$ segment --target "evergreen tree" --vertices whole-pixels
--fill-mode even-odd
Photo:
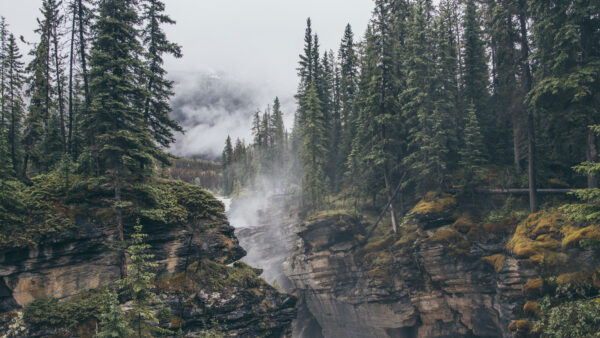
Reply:
[[[103,296],[103,310],[100,316],[99,331],[97,337],[102,338],[110,338],[131,337],[134,333],[133,329],[129,328],[129,324],[125,318],[124,314],[119,305],[117,294],[115,292],[107,290]]]
[[[0,124],[4,124],[6,119],[5,107],[6,93],[7,79],[6,62],[7,46],[9,35],[7,27],[8,26],[4,17],[0,17]]]
[[[222,163],[225,167],[231,164],[233,156],[233,150],[232,145],[231,138],[228,134],[228,136],[226,140],[225,147],[222,154]]]
[[[281,178],[285,174],[284,169],[285,152],[287,151],[285,135],[285,130],[283,118],[283,114],[281,110],[281,106],[278,96],[274,100],[270,123],[272,131],[273,145],[273,167],[277,178]]]
[[[395,188],[394,176],[400,169],[398,165],[398,149],[401,149],[403,140],[402,133],[398,128],[400,119],[400,112],[398,100],[399,88],[397,84],[399,80],[395,65],[395,50],[398,46],[398,41],[392,34],[395,20],[390,3],[384,0],[376,0],[375,5],[374,16],[372,20],[372,31],[366,52],[371,68],[371,78],[367,80],[365,95],[363,118],[371,120],[370,133],[363,132],[362,135],[369,135],[366,141],[369,146],[364,153],[365,165],[375,167],[379,177],[383,178],[387,198],[391,201]],[[396,204],[392,202],[390,208],[393,231],[397,231],[398,223],[396,217]],[[363,128],[367,124],[361,124]]]
[[[314,210],[318,208],[325,195],[326,189],[324,166],[326,162],[326,141],[325,128],[321,104],[314,81],[308,88],[306,95],[305,119],[303,127],[304,144],[302,150],[302,159],[304,175],[302,180],[304,200],[307,205]]]
[[[61,148],[62,153],[67,153],[67,135],[65,121],[65,85],[66,77],[63,70],[64,64],[64,56],[61,49],[63,33],[62,34],[64,20],[64,16],[60,13],[59,8],[61,3],[54,0],[49,0],[49,9],[52,20],[51,31],[51,48],[53,67],[52,71],[53,71],[55,78],[56,101],[55,103],[57,110],[59,125]]]
[[[145,337],[153,333],[169,333],[169,331],[162,329],[158,326],[159,320],[151,307],[158,305],[162,305],[162,300],[154,293],[154,280],[156,275],[153,271],[159,266],[155,263],[151,262],[155,255],[147,253],[151,246],[146,243],[147,234],[142,232],[142,226],[139,219],[134,227],[134,232],[131,236],[131,242],[127,248],[127,252],[130,258],[131,262],[128,266],[128,276],[118,282],[123,293],[131,297],[133,304],[132,309],[126,314],[133,329],[135,337]]]
[[[83,128],[90,143],[81,159],[96,173],[103,175],[111,180],[111,187],[114,192],[114,204],[116,219],[116,224],[119,240],[123,242],[123,209],[131,205],[131,201],[123,200],[122,196],[136,184],[151,174],[155,159],[167,164],[168,156],[155,145],[144,118],[143,111],[135,103],[144,102],[145,90],[140,85],[135,72],[141,68],[141,62],[137,57],[141,52],[136,26],[139,22],[135,9],[135,0],[106,0],[100,4],[100,15],[95,27],[98,36],[94,42],[91,54],[90,87],[92,98],[90,110],[83,122]],[[121,258],[122,276],[126,275],[125,258],[123,254]]]
[[[600,8],[595,0],[579,1],[533,0],[529,2],[534,23],[532,28],[535,47],[533,57],[535,68],[535,83],[529,97],[532,105],[545,123],[544,137],[549,149],[547,156],[553,167],[561,167],[563,175],[567,176],[573,163],[580,162],[582,158],[586,158],[587,162],[595,162],[597,158],[596,136],[588,126],[598,124],[600,117],[600,109],[598,103],[600,99],[600,44],[600,31],[598,31]],[[597,187],[597,179],[592,175],[588,175],[588,188]]]
[[[149,126],[153,139],[164,148],[174,142],[173,131],[184,132],[180,125],[169,117],[171,110],[169,100],[172,95],[173,81],[166,79],[166,71],[163,67],[163,55],[167,54],[179,59],[182,55],[180,46],[169,41],[160,25],[176,23],[165,12],[165,4],[159,0],[144,0],[142,4],[144,12],[142,18],[145,23],[144,33],[142,37],[146,48],[143,81],[146,85],[147,95],[144,105],[144,118]]]
[[[464,173],[465,185],[474,186],[472,185],[480,182],[481,169],[486,162],[485,155],[485,150],[481,133],[475,110],[474,104],[470,103],[467,107],[465,128],[463,132],[464,136],[464,144],[459,150],[460,158],[459,164]]]
[[[258,146],[263,145],[264,135],[262,128],[264,126],[262,125],[260,115],[260,111],[258,110],[254,113],[253,117],[252,128],[252,132],[254,136],[254,144]]]
[[[352,140],[354,133],[353,123],[356,119],[355,109],[355,96],[357,92],[359,79],[358,74],[358,58],[356,48],[354,41],[354,34],[349,23],[345,29],[343,38],[341,42],[338,54],[340,75],[339,88],[341,131],[340,158],[347,158],[350,152]]]
[[[233,187],[233,174],[234,172],[232,166],[234,160],[232,143],[229,134],[226,140],[224,149],[222,153],[223,179],[224,177],[224,191],[225,195],[231,194]]]
[[[526,136],[526,112],[524,112],[524,93],[520,89],[518,80],[523,78],[519,76],[519,56],[517,46],[519,39],[516,13],[515,0],[489,1],[486,12],[486,32],[491,42],[490,46],[492,71],[492,95],[489,102],[489,109],[496,118],[495,129],[497,133],[495,148],[498,150],[495,157],[497,162],[508,162],[511,152],[516,174],[522,171],[521,162],[525,156]],[[512,126],[512,138],[510,130]],[[510,146],[512,142],[512,152]]]
[[[27,93],[30,98],[29,112],[25,122],[25,133],[23,141],[25,150],[24,168],[22,173],[27,174],[30,159],[38,170],[48,168],[51,163],[44,158],[46,154],[40,149],[42,141],[48,143],[50,135],[50,120],[54,103],[53,96],[51,55],[51,43],[53,27],[55,20],[54,16],[56,4],[54,0],[44,0],[41,8],[42,19],[38,21],[38,27],[35,31],[39,36],[39,41],[34,47],[30,53],[32,59],[28,65],[26,70],[30,74],[29,85]]]
[[[75,3],[73,10],[76,11],[77,20],[76,25],[77,27],[79,56],[81,76],[83,81],[83,89],[85,108],[86,112],[91,103],[91,95],[89,87],[88,52],[88,40],[90,39],[92,23],[94,19],[93,0],[73,0]]]
[[[489,76],[485,46],[481,24],[479,20],[480,14],[475,0],[466,0],[466,7],[463,22],[464,35],[463,36],[463,72],[462,77],[463,95],[465,102],[474,102],[477,115],[481,125],[486,145],[489,151],[493,149],[495,140],[494,129],[494,118],[490,113],[487,106],[489,98]]]
[[[22,58],[14,34],[9,35],[4,62],[6,69],[6,97],[4,100],[5,107],[4,108],[7,114],[8,126],[8,146],[10,150],[10,155],[14,173],[19,177],[21,176],[21,139],[22,121],[24,114],[24,101],[22,95],[22,89],[24,81],[24,74]]]
[[[410,127],[408,136],[410,144],[409,153],[404,159],[405,163],[412,171],[411,180],[416,184],[417,192],[422,194],[431,189],[442,189],[447,173],[448,140],[447,129],[447,108],[442,105],[448,102],[444,97],[445,93],[436,92],[435,87],[436,65],[432,48],[434,43],[432,25],[426,20],[429,16],[427,5],[425,1],[418,1],[414,8],[414,15],[408,28],[407,45],[407,55],[405,67],[408,71],[407,78],[407,89],[402,93],[404,118]],[[446,102],[436,102],[441,99]]]

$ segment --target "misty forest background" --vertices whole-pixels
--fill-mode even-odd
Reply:
[[[442,0],[435,6],[431,0],[376,0],[371,23],[359,39],[348,24],[337,52],[323,49],[308,19],[298,69],[297,107],[292,128],[284,127],[282,106],[277,98],[264,110],[254,113],[253,140],[226,139],[221,164],[200,160],[176,159],[167,151],[183,128],[171,118],[173,87],[162,64],[165,56],[181,57],[181,47],[168,40],[162,27],[175,22],[164,13],[164,3],[157,0],[43,0],[38,22],[37,41],[28,42],[30,61],[25,65],[15,33],[3,18],[0,25],[0,246],[15,247],[33,244],[70,226],[52,207],[87,201],[110,207],[121,243],[139,218],[144,222],[165,218],[167,207],[160,209],[169,193],[163,177],[181,178],[231,196],[258,189],[294,197],[301,214],[309,215],[337,208],[377,216],[383,209],[390,232],[398,232],[402,217],[422,198],[451,193],[476,205],[480,194],[511,192],[519,199],[509,208],[535,210],[563,205],[562,210],[577,221],[598,226],[600,194],[597,179],[600,168],[597,149],[600,118],[600,2],[592,0]],[[121,277],[127,277],[126,251],[121,249]],[[135,232],[142,238],[140,225]]]
[[[279,178],[278,187],[281,192],[301,190],[303,207],[310,210],[343,207],[375,206],[381,210],[389,200],[394,230],[397,224],[395,213],[403,214],[428,191],[471,193],[478,191],[491,192],[513,188],[529,189],[529,209],[534,213],[539,207],[538,187],[557,193],[572,187],[596,188],[597,139],[593,128],[599,117],[600,32],[599,5],[591,1],[471,1],[443,0],[436,7],[429,1],[376,1],[371,22],[361,41],[357,41],[350,25],[346,27],[338,52],[320,50],[318,35],[312,31],[310,18],[307,22],[304,49],[298,65],[299,86],[296,97],[298,104],[292,131],[288,133],[282,124],[278,99],[262,113],[255,112],[253,127],[254,139],[250,144],[228,138],[223,152],[224,190],[227,195],[251,184],[265,185],[264,177]]]

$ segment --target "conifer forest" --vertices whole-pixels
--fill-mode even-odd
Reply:
[[[185,83],[171,71],[172,65],[184,61],[187,48],[173,31],[178,24],[193,28],[170,12],[171,6],[201,6],[191,0],[178,4],[160,0],[39,0],[27,18],[6,14],[17,2],[0,0],[0,337],[292,337],[296,338],[429,337],[598,337],[600,327],[600,0],[355,0],[343,2],[339,15],[368,2],[364,30],[324,21],[318,5],[306,4],[316,14],[302,20],[293,48],[295,93],[268,87],[268,102],[251,90],[247,100],[262,107],[246,109],[241,94],[219,97],[210,84],[197,80],[198,93],[184,97]],[[256,61],[255,51],[217,29],[205,31],[192,32],[225,41],[246,58],[244,68],[259,68],[272,61]],[[214,156],[177,150],[212,143],[218,123],[224,124]],[[267,30],[283,34],[288,14],[277,7],[259,17],[284,17]],[[205,0],[233,16],[240,3]],[[16,31],[18,20],[30,21],[33,32]],[[339,37],[335,46],[323,43],[332,29]],[[284,50],[284,44],[266,44],[255,49]],[[198,43],[202,55],[223,52]],[[219,110],[218,105],[243,111],[238,115]],[[241,22],[233,29],[252,31]]]

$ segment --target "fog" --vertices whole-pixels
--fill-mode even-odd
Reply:
[[[169,76],[175,83],[175,95],[171,101],[173,111],[171,116],[180,123],[186,133],[176,135],[176,143],[172,145],[170,151],[178,156],[203,157],[213,159],[220,158],[226,136],[230,135],[234,141],[238,138],[252,141],[251,129],[252,115],[258,110],[263,110],[277,95],[275,90],[265,85],[257,86],[255,82],[244,81],[229,74],[206,71],[199,71],[190,73],[178,72],[173,73]],[[286,127],[292,123],[293,118],[294,102],[291,97],[281,99]]]

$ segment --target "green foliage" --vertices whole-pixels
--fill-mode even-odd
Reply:
[[[546,297],[540,304],[541,317],[534,327],[534,332],[547,337],[600,337],[600,318],[598,314],[600,311],[600,302],[594,299],[590,300],[572,300],[563,302],[558,305],[553,304],[553,299]]]
[[[179,273],[167,279],[159,281],[159,287],[163,290],[176,291],[181,292],[186,291],[194,293],[203,290],[219,290],[226,287],[244,289],[246,290],[260,288],[265,282],[258,277],[257,270],[242,262],[237,262],[231,267],[205,259],[189,265],[187,271]]]
[[[129,323],[125,319],[124,314],[119,305],[117,294],[107,289],[103,295],[102,304],[103,308],[99,318],[100,319],[98,337],[101,338],[107,338],[112,337],[116,338],[121,337],[129,337],[133,335],[133,329],[129,327]]]
[[[132,298],[132,308],[127,312],[126,317],[129,322],[135,337],[144,337],[149,334],[156,333],[166,334],[171,332],[170,331],[159,327],[159,317],[155,312],[153,307],[159,307],[166,309],[161,300],[154,291],[154,284],[155,274],[153,271],[159,266],[151,261],[155,256],[146,252],[151,248],[146,242],[147,234],[142,233],[142,226],[138,220],[134,228],[135,232],[131,236],[131,241],[126,251],[130,259],[130,262],[127,267],[127,276],[118,281],[122,294]],[[117,323],[111,323],[112,326],[123,326],[116,317]],[[109,306],[109,315],[111,310]]]
[[[65,329],[73,332],[80,326],[90,320],[99,320],[103,309],[103,292],[100,290],[90,290],[68,300],[59,300],[55,298],[39,298],[28,304],[24,307],[23,314],[24,321],[29,327],[38,328]]]
[[[16,181],[0,180],[0,248],[35,246],[43,239],[50,239],[55,238],[74,225],[74,221],[68,214],[68,210],[45,190],[45,180],[40,177],[35,185],[28,186]]]
[[[321,105],[316,87],[314,83],[310,85],[306,94],[306,106],[304,112],[303,136],[304,140],[301,157],[304,171],[303,184],[303,193],[306,203],[312,208],[318,208],[325,195],[326,187],[324,167],[326,162],[326,142],[325,127]]]

